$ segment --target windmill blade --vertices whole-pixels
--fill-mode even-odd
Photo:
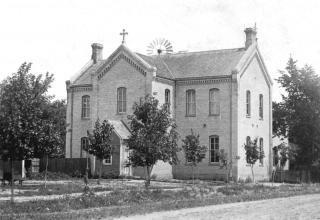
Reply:
[[[147,52],[149,55],[154,54],[158,54],[158,55],[166,53],[171,53],[173,52],[173,48],[170,41],[164,38],[155,38],[147,47]]]

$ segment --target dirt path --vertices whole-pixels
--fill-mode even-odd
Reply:
[[[272,219],[276,220],[281,219],[320,219],[320,194],[314,194],[312,195],[307,195],[284,198],[246,202],[227,204],[218,205],[194,208],[171,211],[157,212],[145,215],[139,215],[128,217],[123,217],[119,219],[155,220],[165,219],[168,220],[180,220],[199,219],[203,220],[210,219],[258,219]]]

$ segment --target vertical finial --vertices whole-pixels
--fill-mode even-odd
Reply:
[[[122,44],[125,44],[125,35],[128,35],[128,31],[127,33],[125,30],[124,28],[123,31],[119,34],[122,35],[123,40],[122,38]]]

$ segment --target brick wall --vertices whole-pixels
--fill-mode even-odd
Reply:
[[[219,82],[211,84],[185,85],[177,85],[176,90],[176,110],[175,112],[178,129],[181,139],[184,139],[186,135],[190,134],[192,129],[194,133],[200,135],[200,144],[208,147],[205,159],[199,164],[196,170],[196,176],[205,179],[220,179],[225,177],[225,170],[220,168],[219,163],[212,164],[209,160],[209,137],[212,135],[219,135],[219,141],[220,149],[225,149],[228,153],[231,145],[230,138],[230,88],[231,82]],[[192,174],[192,170],[190,166],[186,164],[183,151],[179,153],[180,164],[173,167],[173,174],[174,178],[191,178]],[[220,116],[209,116],[209,90],[213,88],[218,88],[220,91]],[[186,117],[186,91],[189,89],[195,89],[196,93],[196,117]],[[181,147],[183,141],[179,140],[179,146]]]
[[[248,176],[251,176],[251,167],[246,165],[245,156],[244,144],[246,141],[246,137],[250,135],[251,140],[257,137],[259,138],[263,137],[264,147],[264,151],[265,155],[264,162],[263,166],[259,166],[259,162],[257,162],[254,168],[256,179],[266,179],[270,176],[268,174],[269,168],[269,156],[270,142],[269,138],[271,134],[270,133],[270,128],[269,124],[270,120],[269,110],[271,107],[269,104],[270,99],[269,92],[270,90],[264,76],[258,61],[255,56],[252,61],[240,79],[239,88],[239,102],[238,113],[239,121],[238,144],[240,160],[238,162],[238,171],[239,177],[244,179]],[[249,117],[246,116],[246,91],[250,89],[251,95],[251,116]],[[263,118],[261,121],[259,118],[259,94],[263,94]]]

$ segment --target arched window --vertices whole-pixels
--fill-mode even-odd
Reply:
[[[210,147],[210,163],[220,162],[219,161],[219,136],[215,135],[209,137]]]
[[[168,107],[170,109],[171,100],[170,99],[170,90],[169,89],[165,89],[165,103]]]
[[[262,119],[263,119],[263,96],[261,93],[259,96],[259,118]]]
[[[195,116],[196,114],[196,97],[195,97],[196,95],[195,90],[187,90],[186,93],[186,116]]]
[[[80,154],[80,158],[83,158],[85,153],[86,153],[85,149],[88,147],[89,141],[87,137],[82,137],[81,140],[81,145]]]
[[[120,113],[126,113],[126,88],[124,87],[119,87],[117,90],[117,112]]]
[[[246,116],[249,117],[251,116],[251,93],[248,89],[246,92]]]
[[[86,95],[84,96],[82,96],[82,106],[81,117],[84,118],[89,118],[90,116],[90,96]]]
[[[209,115],[219,115],[220,113],[220,90],[215,88],[209,90]]]
[[[263,138],[260,138],[259,141],[259,154],[261,155],[261,152],[263,152]],[[263,159],[264,158],[260,157],[259,161],[260,165],[263,165]]]

